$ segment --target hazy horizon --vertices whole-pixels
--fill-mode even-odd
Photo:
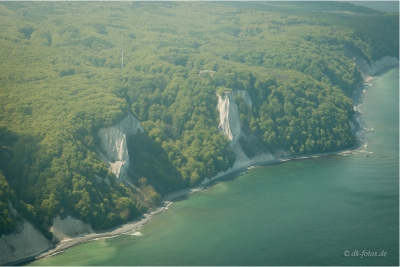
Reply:
[[[363,6],[374,9],[379,11],[386,12],[398,12],[399,10],[399,1],[349,1],[349,3],[356,5]]]

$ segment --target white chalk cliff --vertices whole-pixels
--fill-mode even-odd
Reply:
[[[220,115],[220,123],[219,128],[230,141],[230,147],[234,146],[239,140],[241,133],[241,128],[239,114],[239,110],[234,100],[234,92],[227,92],[222,96],[218,95],[218,108]]]
[[[218,108],[220,116],[220,121],[219,128],[230,141],[229,145],[232,150],[236,156],[236,160],[232,168],[233,170],[242,168],[258,162],[266,161],[276,159],[273,155],[269,153],[261,153],[250,159],[246,155],[243,150],[239,141],[241,136],[247,138],[245,134],[243,133],[240,122],[240,115],[239,110],[235,102],[234,97],[236,95],[240,95],[243,99],[246,104],[250,107],[252,106],[252,101],[247,91],[243,90],[236,90],[238,91],[225,92],[223,96],[218,95]]]
[[[0,239],[0,265],[8,263],[17,261],[31,256],[34,256],[50,248],[52,244],[49,240],[45,238],[41,232],[35,228],[29,221],[23,220],[24,221],[18,224],[14,233],[9,235],[2,235]]]
[[[356,58],[355,62],[359,71],[361,72],[364,77],[368,76],[372,76],[381,71],[387,68],[399,65],[399,59],[398,59],[394,57],[386,56],[376,61],[371,61],[369,65],[366,60],[362,58]]]
[[[62,219],[57,215],[53,222],[53,225],[50,230],[51,231],[53,235],[52,242],[57,242],[75,237],[77,237],[84,234],[89,234],[94,232],[89,224],[86,224],[81,221],[74,218],[68,215],[66,218]]]
[[[116,125],[111,127],[105,128],[101,128],[98,133],[98,137],[100,138],[100,158],[107,164],[109,168],[116,176],[120,181],[126,180],[129,163],[129,156],[127,146],[127,137],[134,134],[144,131],[143,127],[137,119],[129,112],[128,115],[120,122]]]

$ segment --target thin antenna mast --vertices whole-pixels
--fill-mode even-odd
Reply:
[[[124,47],[123,46],[124,37],[122,34],[122,69],[124,65],[123,61],[124,51],[123,52]]]

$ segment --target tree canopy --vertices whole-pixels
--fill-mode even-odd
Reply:
[[[218,130],[219,118],[216,94],[221,90],[246,90],[252,99],[252,107],[247,106],[240,96],[235,96],[243,129],[257,139],[258,149],[271,152],[281,149],[288,150],[295,155],[338,150],[350,147],[356,142],[350,128],[353,110],[350,98],[362,78],[348,53],[372,61],[387,55],[399,58],[399,13],[383,13],[341,2],[70,2],[1,2],[0,7],[0,102],[0,235],[10,233],[21,216],[27,218],[50,238],[49,228],[55,216],[69,214],[90,224],[95,229],[103,229],[130,220],[157,203],[166,193],[197,184],[206,177],[211,177],[233,165],[236,156],[229,147],[229,140]],[[115,125],[129,113],[133,113],[141,122],[146,132],[128,137],[128,147],[131,160],[129,174],[130,184],[119,183],[99,157],[97,133],[100,128]],[[251,156],[257,152],[245,140],[241,140],[246,153]],[[124,38],[124,64],[122,69],[122,34]],[[19,215],[12,214],[13,207]]]

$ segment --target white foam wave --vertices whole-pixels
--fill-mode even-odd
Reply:
[[[118,236],[120,235],[111,235],[113,236],[108,236],[95,238],[88,240],[91,241],[97,241],[105,239],[113,238]]]
[[[297,159],[306,159],[310,157],[307,156],[302,156],[304,157],[300,157]]]
[[[143,234],[139,231],[137,232],[135,232],[129,235],[133,236],[142,236]]]

